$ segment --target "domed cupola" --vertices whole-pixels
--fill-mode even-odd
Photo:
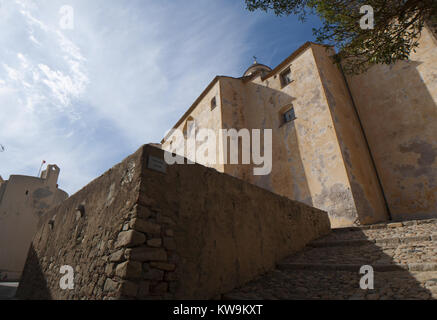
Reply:
[[[250,76],[255,74],[256,73],[260,72],[262,76],[263,75],[266,74],[272,71],[273,70],[269,67],[263,64],[258,63],[256,59],[256,57],[254,57],[254,63],[244,72],[243,76]]]

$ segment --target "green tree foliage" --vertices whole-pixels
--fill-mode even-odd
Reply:
[[[323,23],[322,27],[313,30],[318,42],[335,46],[339,51],[334,57],[337,63],[341,62],[344,69],[347,73],[360,73],[366,70],[373,64],[391,64],[399,60],[407,60],[418,45],[418,39],[426,22],[431,25],[435,25],[437,13],[437,0],[299,0],[245,0],[248,10],[253,11],[259,9],[266,11],[273,11],[277,16],[296,14],[302,22],[309,13],[318,15]],[[373,7],[374,21],[374,29],[363,29],[359,26],[364,13],[360,13],[360,8],[365,5]]]

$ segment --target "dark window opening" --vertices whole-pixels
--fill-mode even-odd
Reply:
[[[288,68],[280,74],[280,78],[282,87],[284,87],[290,83],[292,82],[291,72],[290,68]]]
[[[216,97],[213,97],[211,101],[211,110],[215,109],[217,105]]]
[[[283,117],[284,124],[285,123],[287,123],[292,121],[296,119],[294,108],[289,109],[288,111],[284,112]]]
[[[175,151],[174,148],[174,140],[171,140],[169,145],[169,149],[172,154],[173,157],[177,155],[176,154],[174,151]]]

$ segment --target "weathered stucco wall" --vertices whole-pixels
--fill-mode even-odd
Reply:
[[[234,129],[238,131],[242,129],[252,129],[248,125],[246,121],[247,110],[248,106],[245,83],[241,79],[229,78],[222,78],[220,81],[220,88],[222,104],[221,106],[222,128],[227,130]],[[252,183],[253,169],[252,161],[248,164],[242,165],[242,142],[243,142],[242,138],[234,139],[234,143],[238,143],[238,164],[234,164],[230,163],[231,138],[227,138],[226,143],[223,138],[221,147],[224,151],[226,147],[226,154],[218,155],[226,160],[226,165],[223,166],[223,172]]]
[[[272,129],[273,139],[273,150],[272,171],[270,175],[262,176],[254,176],[251,170],[252,166],[225,166],[225,172],[238,177],[281,195],[297,200],[327,211],[334,227],[353,224],[358,217],[357,208],[337,136],[335,126],[313,54],[313,44],[287,64],[273,76],[266,79],[258,76],[248,81],[237,79],[224,79],[220,81],[223,105],[222,120],[224,127],[237,127],[253,129]],[[293,82],[282,88],[279,74],[291,65]],[[282,113],[291,106],[295,109],[296,119],[288,123],[282,124]]]
[[[429,31],[425,29],[420,40],[420,44],[416,53],[412,53],[409,61],[397,63],[391,66],[383,65],[374,66],[367,73],[357,76],[348,76],[348,82],[371,149],[393,219],[406,219],[436,217],[437,213],[437,59],[437,51],[436,40]]]
[[[10,176],[9,180],[2,183],[0,187],[0,280],[13,281],[17,281],[20,277],[26,258],[29,247],[33,237],[37,230],[38,222],[42,214],[67,198],[69,196],[57,187],[57,181],[59,173],[59,168],[55,166],[49,166],[47,170],[43,172],[42,178],[14,175]]]
[[[330,56],[334,53],[332,48],[328,49],[322,46],[314,45],[312,49],[315,57],[320,77],[324,90],[324,94],[328,103],[337,137],[342,153],[342,160],[347,170],[350,186],[359,220],[363,224],[367,224],[385,221],[388,217],[386,206],[366,141],[349,92],[345,81],[341,71],[333,62]]]
[[[213,129],[218,134],[218,129],[273,129],[273,149],[272,170],[269,175],[257,176],[253,174],[254,164],[242,164],[241,149],[239,144],[239,164],[209,165],[216,169],[292,199],[298,200],[328,212],[333,227],[348,226],[358,221],[363,224],[374,223],[389,219],[390,213],[394,219],[417,218],[434,216],[437,205],[437,193],[436,98],[437,92],[436,39],[425,29],[418,52],[413,55],[411,61],[389,66],[376,66],[363,75],[347,78],[347,84],[341,71],[332,61],[325,47],[311,43],[306,43],[271,72],[265,66],[257,72],[259,65],[252,65],[253,74],[241,78],[217,77],[207,94],[201,94],[201,103],[194,109],[188,112],[196,120],[200,127]],[[282,124],[282,113],[292,106],[295,110],[296,120]],[[283,87],[280,78],[281,72],[290,67],[292,82]],[[211,92],[219,92],[220,102],[213,112],[209,108]],[[221,161],[222,156],[217,148],[217,159]]]
[[[221,108],[221,103],[220,86],[217,81],[211,88],[207,89],[202,98],[194,104],[192,110],[187,117],[185,117],[181,123],[174,128],[183,132],[185,128],[187,128],[189,120],[195,122],[196,132],[200,129],[203,128],[211,129],[217,132],[222,127]],[[164,140],[162,146],[163,150],[174,150],[177,154],[190,156],[186,148],[186,144],[180,139],[176,139],[176,134],[173,133],[168,135]],[[209,163],[205,161],[197,161],[198,163],[212,167],[222,172],[223,170],[223,165],[219,158],[218,149],[215,163]],[[211,102],[214,97],[216,100],[216,107],[211,110]],[[190,160],[194,160],[194,157],[189,157]],[[187,139],[189,136],[189,131],[187,134]],[[201,143],[196,143],[198,147]]]
[[[330,228],[327,214],[319,210],[274,194],[251,184],[200,165],[169,165],[165,173],[148,169],[149,154],[163,159],[163,151],[146,145],[134,154],[74,195],[47,215],[33,242],[18,293],[19,298],[88,299],[125,298],[154,299],[166,298],[209,299],[228,291],[237,286],[274,267],[275,263],[290,254],[304,247],[306,243],[329,232]],[[61,265],[71,265],[75,270],[75,290],[61,290],[59,286],[61,276],[59,272]],[[85,208],[83,218],[75,209],[81,205]],[[55,214],[53,231],[47,223]]]

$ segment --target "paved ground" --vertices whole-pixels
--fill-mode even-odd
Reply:
[[[329,235],[310,244],[305,250],[287,258],[282,263],[278,264],[277,269],[264,275],[253,281],[224,295],[224,299],[437,299],[437,219],[432,219],[351,228],[336,229]],[[360,288],[360,280],[363,275],[358,272],[363,265],[371,265],[374,270],[374,290],[364,290]]]
[[[10,300],[14,298],[16,290],[17,290],[18,284],[17,282],[0,282],[0,300]]]

